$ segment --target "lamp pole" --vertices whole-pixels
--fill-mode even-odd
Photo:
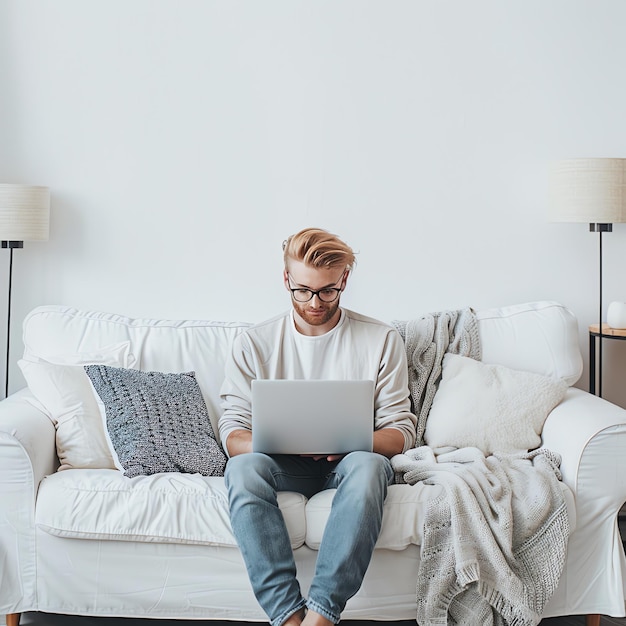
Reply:
[[[598,396],[602,398],[602,385],[603,349],[603,331],[602,327],[603,311],[603,261],[602,238],[603,232],[612,232],[612,223],[589,223],[590,232],[598,232],[599,236],[599,310],[598,339],[599,343],[598,350]]]
[[[551,214],[553,221],[589,223],[590,232],[597,232],[599,236],[599,273],[598,336],[599,345],[590,343],[594,356],[598,352],[598,395],[602,398],[603,366],[603,293],[603,233],[612,231],[613,223],[626,223],[626,158],[578,158],[561,161],[552,165],[550,181]],[[592,372],[594,384],[596,372]]]
[[[1,247],[10,250],[7,313],[5,388],[5,397],[8,397],[9,381],[10,346],[13,252],[14,248],[23,248],[24,241],[44,241],[48,239],[49,233],[50,194],[48,187],[0,183],[0,235]]]
[[[10,253],[9,262],[8,294],[7,303],[7,320],[6,343],[5,383],[5,398],[8,397],[9,379],[10,353],[10,339],[11,317],[12,284],[13,252],[14,248],[23,248],[23,241],[2,241],[2,248],[9,248]]]

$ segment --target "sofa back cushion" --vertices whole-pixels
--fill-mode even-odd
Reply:
[[[80,377],[83,384],[82,395],[92,394],[86,374],[75,370],[92,363],[167,373],[176,373],[194,371],[209,413],[214,432],[218,433],[217,423],[221,414],[219,393],[224,374],[225,359],[234,338],[248,323],[185,320],[181,321],[134,319],[114,314],[84,311],[62,306],[43,306],[35,309],[25,317],[23,327],[24,353],[21,366],[31,390],[48,411],[53,413],[50,399],[55,387],[71,373],[74,379]],[[60,404],[70,414],[66,421],[67,429],[78,421],[74,411],[80,395],[75,387],[74,398],[68,398],[69,390],[63,390],[62,397],[55,398],[55,411],[59,411]],[[84,465],[69,462],[66,467],[79,467]],[[86,467],[103,467],[97,461]],[[115,467],[105,463],[104,467]]]
[[[105,438],[104,425],[83,366],[92,363],[166,373],[194,372],[208,410],[214,432],[218,434],[218,421],[221,413],[219,392],[223,381],[225,360],[234,339],[250,323],[183,320],[134,319],[114,314],[84,311],[62,306],[42,306],[33,310],[24,321],[24,355],[20,365],[33,394],[51,416],[57,429],[57,446],[62,468],[116,468]],[[483,362],[561,378],[571,386],[583,372],[576,317],[565,307],[555,302],[544,301],[478,311],[477,316]]]
[[[526,371],[561,378],[570,386],[576,383],[582,374],[583,366],[577,320],[573,313],[563,305],[552,301],[540,301],[476,311],[483,362],[487,364],[502,365],[517,370]]]

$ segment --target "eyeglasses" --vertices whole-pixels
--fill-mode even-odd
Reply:
[[[330,287],[326,287],[319,290],[314,290],[306,288],[290,288],[291,293],[294,300],[302,303],[310,301],[316,295],[319,299],[319,300],[325,303],[329,303],[334,302],[342,291],[342,288]],[[343,280],[345,272],[338,281]],[[288,273],[288,280],[291,281],[291,278]]]

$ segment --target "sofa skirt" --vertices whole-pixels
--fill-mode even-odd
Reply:
[[[39,559],[37,563],[37,605],[29,609],[53,613],[98,616],[179,619],[217,619],[247,621],[268,621],[253,594],[239,549],[229,547],[61,538],[38,529],[37,536]],[[419,560],[419,546],[410,546],[401,551],[381,549],[376,550],[360,591],[349,602],[343,614],[342,619],[395,620],[416,619],[416,583]],[[294,552],[300,581],[305,597],[313,575],[317,552],[303,545]]]

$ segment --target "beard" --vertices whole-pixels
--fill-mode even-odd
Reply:
[[[321,326],[329,322],[335,315],[339,307],[339,298],[331,303],[326,303],[320,302],[318,308],[312,308],[310,302],[302,303],[292,300],[293,306],[298,315],[307,323],[312,326]]]

